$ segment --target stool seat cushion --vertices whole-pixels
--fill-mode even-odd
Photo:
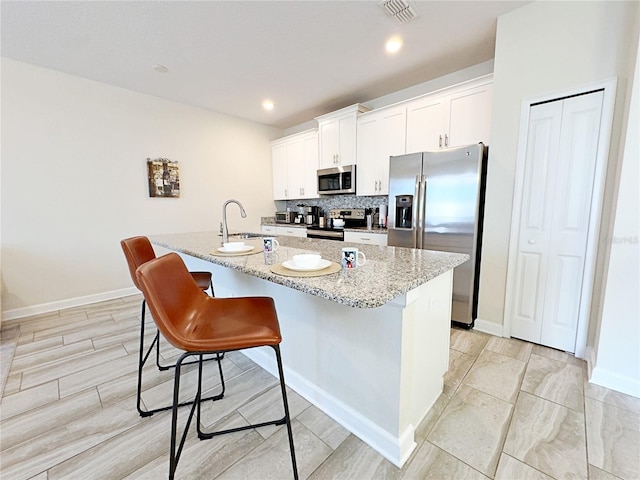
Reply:
[[[216,298],[209,297],[199,288],[180,257],[174,252],[139,266],[136,275],[158,328],[166,339],[175,347],[188,352],[233,350],[253,347],[278,345],[282,340],[274,302],[270,297],[250,297]]]

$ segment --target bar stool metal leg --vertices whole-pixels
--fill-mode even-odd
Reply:
[[[279,419],[250,425],[212,432],[202,432],[201,427],[201,421],[202,369],[203,354],[212,352],[187,352],[181,356],[176,365],[174,384],[174,399],[171,432],[170,463],[169,480],[173,479],[189,428],[195,412],[197,433],[200,440],[206,440],[221,435],[271,425],[286,425],[290,450],[294,480],[298,480],[297,464],[287,397],[280,351],[278,344],[273,347],[276,357],[285,416]],[[181,437],[180,443],[176,445],[178,435],[177,431],[178,397],[180,382],[180,370],[184,359],[191,355],[198,355],[199,360],[197,392],[194,399],[193,404]]]
[[[172,409],[173,405],[170,405],[149,410],[142,409],[142,371],[145,364],[154,348],[154,345],[159,345],[159,330],[145,354],[144,338],[146,301],[143,298],[142,305],[139,356],[138,374],[137,383],[137,394],[136,407],[138,412],[141,417],[146,417],[151,416],[155,413]],[[221,393],[204,398],[202,401],[210,400],[215,401],[223,398],[225,390],[224,377],[223,377],[221,361],[223,357],[219,355],[215,357],[203,360],[208,361],[216,360],[218,363],[219,372],[221,380]],[[192,401],[180,403],[178,406],[184,406],[192,404]],[[190,362],[184,363],[184,365],[199,363],[198,359]],[[173,365],[165,368],[167,369],[176,367]]]

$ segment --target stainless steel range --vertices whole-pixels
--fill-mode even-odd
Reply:
[[[366,224],[365,209],[329,209],[329,224],[323,228],[316,225],[311,226],[307,226],[307,238],[326,239],[331,240],[344,241],[344,228],[364,227]],[[333,222],[337,219],[341,219],[345,221],[343,226],[335,226]]]

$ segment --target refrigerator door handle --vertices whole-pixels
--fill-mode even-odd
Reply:
[[[419,246],[421,231],[419,223],[420,219],[421,180],[421,178],[418,174],[415,178],[415,189],[414,198],[416,203],[412,213],[413,243],[413,248],[420,248]]]
[[[424,249],[424,232],[426,224],[425,218],[426,210],[426,190],[427,184],[426,177],[424,174],[420,179],[419,193],[418,206],[418,227],[417,244],[417,248]]]

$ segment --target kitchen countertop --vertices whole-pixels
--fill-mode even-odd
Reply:
[[[341,258],[341,247],[355,246],[366,254],[366,265],[329,275],[314,277],[290,277],[273,274],[262,253],[242,256],[217,256],[209,254],[221,245],[221,237],[215,232],[198,232],[193,233],[153,235],[148,236],[153,244],[186,254],[266,280],[342,304],[358,308],[376,308],[456,267],[469,259],[469,255],[404,248],[367,245],[353,245],[343,242],[282,236],[278,236],[280,247],[275,253],[275,264],[290,259],[296,254],[313,252],[321,254],[323,258],[339,263]],[[261,238],[243,240],[246,244],[262,245]]]

